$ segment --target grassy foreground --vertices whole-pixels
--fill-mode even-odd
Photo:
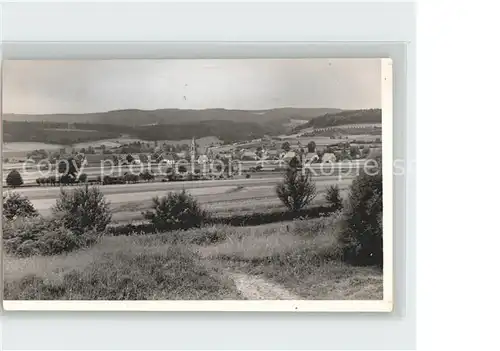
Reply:
[[[89,249],[52,257],[34,256],[22,259],[9,257],[5,258],[4,287],[4,298],[10,300],[179,300],[239,299],[239,295],[232,281],[225,278],[216,270],[205,267],[195,253],[182,246],[166,244],[156,247],[151,245],[154,241],[148,242],[131,237],[105,237],[97,244]]]
[[[341,262],[339,258],[339,247],[336,233],[338,225],[335,215],[329,217],[248,227],[235,227],[219,225],[189,230],[150,235],[105,237],[91,248],[55,256],[34,256],[26,258],[5,257],[5,299],[27,299],[160,300],[196,299],[200,300],[241,299],[249,295],[236,286],[232,277],[239,276],[256,278],[302,299],[382,299],[382,270],[371,267],[354,267]]]
[[[341,262],[339,258],[340,252],[336,232],[337,220],[334,216],[324,218],[247,228],[246,232],[239,229],[230,233],[227,240],[211,246],[199,247],[198,252],[219,267],[226,267],[236,272],[241,272],[251,276],[262,277],[284,288],[303,299],[352,300],[379,300],[383,298],[383,278],[381,269],[370,267],[356,267]]]

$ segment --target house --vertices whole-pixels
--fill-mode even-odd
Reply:
[[[162,154],[161,155],[160,162],[161,162],[168,165],[173,165],[178,158],[178,155],[175,153],[164,153]]]
[[[98,154],[91,154],[85,155],[87,162],[90,165],[100,165],[102,160],[103,161],[107,159],[110,159],[110,164],[111,162],[112,156],[110,155],[101,154],[97,153]]]
[[[139,159],[141,163],[148,163],[150,160],[150,155],[149,155],[145,153],[142,153],[138,155]]]
[[[200,164],[204,164],[209,162],[209,159],[207,155],[200,155],[198,158],[197,162]]]
[[[183,151],[176,154],[176,155],[178,159],[182,159],[186,160],[188,157],[189,153],[187,151]]]
[[[259,158],[255,152],[249,151],[244,151],[241,156],[241,160],[258,160]]]
[[[264,159],[271,160],[275,160],[279,158],[279,152],[276,150],[266,150],[263,156]]]
[[[329,162],[331,163],[336,162],[336,157],[334,153],[324,153],[321,160],[324,163]]]
[[[283,154],[282,154],[281,158],[286,161],[289,161],[295,157],[296,157],[296,153],[294,151],[290,151],[288,152],[287,152]]]

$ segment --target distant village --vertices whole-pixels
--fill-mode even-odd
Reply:
[[[65,147],[57,151],[35,150],[27,153],[25,157],[12,157],[3,161],[12,163],[23,162],[30,159],[36,162],[45,159],[54,164],[57,160],[71,156],[84,160],[89,165],[100,165],[102,161],[112,159],[114,164],[135,164],[151,162],[156,163],[173,163],[179,160],[184,160],[200,164],[227,159],[245,161],[283,161],[287,162],[296,157],[307,163],[322,163],[358,159],[367,157],[371,149],[381,147],[375,142],[341,139],[328,145],[317,146],[315,141],[311,140],[306,144],[300,141],[308,138],[296,140],[289,138],[270,137],[228,144],[220,142],[213,142],[207,145],[199,145],[197,139],[193,137],[190,144],[176,144],[141,141],[134,141],[126,143],[113,143],[116,145],[96,145],[85,148]]]

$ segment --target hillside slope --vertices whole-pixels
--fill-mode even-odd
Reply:
[[[276,108],[278,109],[260,110],[239,110],[217,109],[194,110],[174,109],[142,110],[133,109],[94,113],[80,114],[43,114],[37,115],[15,114],[4,114],[2,118],[6,121],[16,121],[74,123],[83,123],[106,124],[128,126],[141,126],[153,124],[180,124],[215,120],[239,122],[249,122],[263,124],[271,123],[274,124],[278,122],[284,123],[292,118],[305,119],[310,119],[328,113],[336,113],[341,110],[338,109],[314,108]]]
[[[69,145],[77,143],[113,138],[117,138],[124,135],[150,141],[159,140],[179,140],[214,136],[224,141],[229,142],[258,138],[280,131],[279,126],[263,125],[256,123],[213,120],[187,123],[148,125],[135,127],[122,125],[81,123],[75,124],[73,129],[67,129],[67,124],[61,123],[21,122],[3,121],[3,142],[39,142]]]
[[[299,131],[308,128],[323,128],[350,124],[373,123],[382,123],[382,118],[381,109],[365,109],[361,110],[346,110],[335,113],[329,113],[312,119],[307,123],[297,127],[294,131]]]

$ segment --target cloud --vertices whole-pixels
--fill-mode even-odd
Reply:
[[[279,107],[313,107],[368,108],[381,107],[381,75],[379,59],[295,59],[193,60],[114,60],[84,61],[3,61],[3,113],[27,113],[31,114],[54,113],[80,113],[133,108],[142,109],[173,108],[193,109],[214,108],[241,109],[263,109]]]

